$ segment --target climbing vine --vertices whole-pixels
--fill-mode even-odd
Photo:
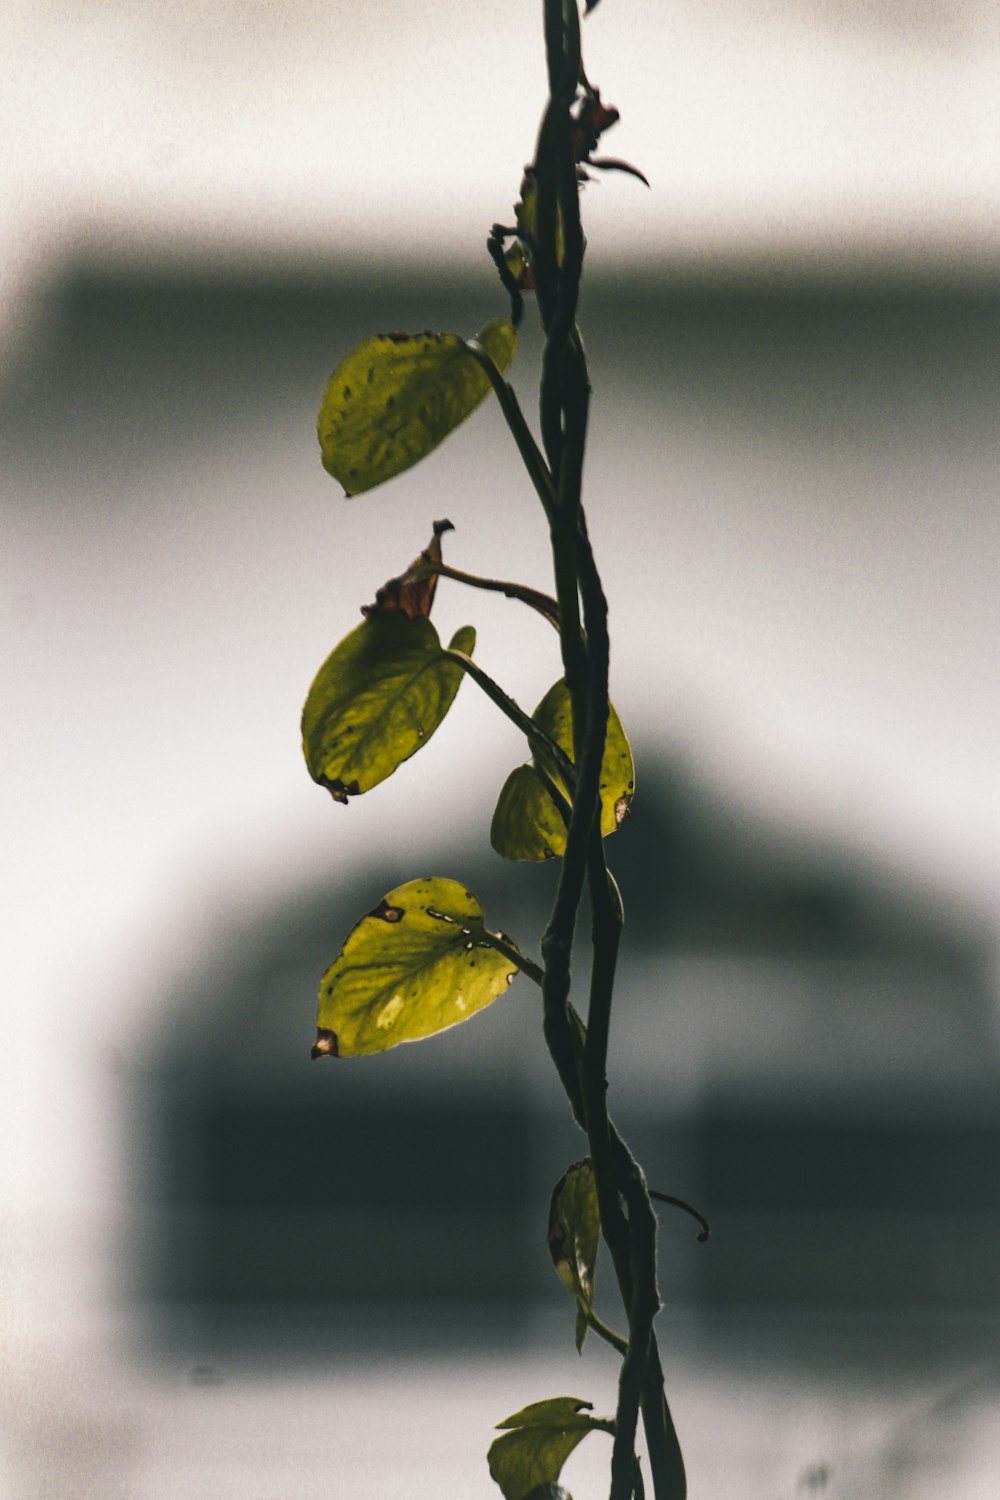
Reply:
[[[577,1350],[592,1331],[621,1357],[616,1411],[598,1418],[587,1401],[565,1396],[538,1399],[503,1421],[488,1453],[489,1471],[507,1500],[557,1500],[566,1457],[592,1432],[610,1437],[610,1500],[631,1500],[646,1493],[638,1437],[641,1422],[654,1500],[684,1500],[685,1470],[666,1398],[654,1324],[658,1308],[655,1199],[677,1201],[648,1189],[643,1173],[608,1112],[606,1065],[617,955],[624,916],[620,895],[606,862],[605,843],[629,813],[635,783],[631,747],[609,696],[608,609],[587,529],[582,493],[590,383],[576,312],[586,250],[579,209],[581,186],[594,171],[619,171],[646,181],[632,164],[594,153],[619,117],[584,70],[578,0],[543,0],[548,92],[533,161],[524,172],[512,225],[493,224],[486,244],[510,304],[508,319],[490,321],[476,335],[391,333],[366,339],[341,361],[328,382],[317,423],[324,466],[350,497],[363,494],[421,461],[493,394],[497,400],[549,525],[554,595],[513,582],[476,577],[446,565],[441,544],[452,523],[437,520],[428,546],[362,610],[363,620],[333,649],[311,686],[301,720],[308,772],[339,803],[365,795],[429,743],[468,675],[524,736],[530,759],[513,769],[499,793],[490,831],[493,848],[506,859],[561,862],[555,900],[535,960],[511,936],[491,926],[475,894],[452,877],[410,879],[392,890],[354,928],[321,981],[314,1057],[350,1058],[434,1035],[500,999],[517,978],[540,990],[542,1032],[573,1116],[586,1138],[586,1154],[556,1183],[549,1208],[548,1243],[555,1270],[574,1303]],[[438,578],[496,591],[541,613],[557,630],[556,679],[530,716],[474,660],[476,630],[466,625],[444,646],[430,618]],[[543,332],[537,440],[508,379],[526,299],[534,294]],[[593,1305],[600,1242],[604,1241],[625,1312],[623,1332],[605,1325]],[[573,984],[570,961],[578,915],[586,898],[591,928],[589,976]]]

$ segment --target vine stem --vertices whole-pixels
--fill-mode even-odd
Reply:
[[[623,1211],[612,1150],[603,1065],[595,1086],[594,1047],[586,1040],[581,1064],[568,1014],[572,936],[592,848],[601,841],[597,815],[608,710],[608,643],[605,600],[599,586],[583,593],[585,637],[580,623],[581,496],[589,398],[589,377],[575,319],[584,250],[569,107],[580,71],[578,37],[567,38],[563,0],[546,0],[545,15],[551,98],[541,126],[536,163],[540,265],[536,266],[536,285],[547,334],[542,363],[540,407],[543,444],[556,484],[556,507],[551,530],[565,674],[572,701],[577,782],[556,902],[541,946],[546,967],[544,1018],[548,1044],[576,1115],[588,1134],[603,1234],[610,1250],[629,1319],[629,1339],[621,1367],[609,1500],[631,1500],[636,1487],[635,1438],[648,1355],[652,1318],[658,1305],[654,1281],[634,1276],[631,1226]],[[620,921],[605,928],[594,924],[591,997],[601,996],[609,1013]],[[571,90],[567,87],[567,47],[577,43]],[[656,1500],[668,1500],[662,1484]],[[597,1028],[607,1034],[607,1016]]]
[[[607,869],[597,816],[609,697],[609,645],[606,602],[587,534],[581,500],[589,394],[587,366],[575,319],[584,250],[570,108],[581,72],[577,0],[545,0],[544,13],[550,96],[540,129],[535,167],[537,221],[532,266],[545,335],[540,392],[541,439],[555,487],[555,506],[549,511],[564,670],[573,708],[576,784],[556,900],[543,940],[543,1011],[546,1040],[574,1114],[588,1134],[602,1227],[628,1314],[629,1336],[621,1367],[609,1500],[631,1500],[642,1485],[634,1452],[640,1408],[647,1437],[656,1500],[683,1500],[686,1490],[683,1464],[665,1397],[653,1323],[659,1304],[656,1277],[656,1219],[642,1172],[610,1120],[607,1109],[606,1059],[614,978],[623,917],[620,897]],[[593,920],[590,1009],[583,1039],[570,1007],[570,952],[585,875],[589,882]]]
[[[482,941],[515,965],[527,977],[540,986],[543,981],[543,970],[537,963],[522,953],[501,933],[494,933],[484,930]]]
[[[487,374],[524,463],[547,516],[551,519],[555,501],[555,496],[552,475],[523,414],[512,386],[505,379],[489,353],[476,339],[465,340],[465,347]]]
[[[546,965],[545,1027],[551,1053],[589,1140],[603,1233],[610,1250],[629,1317],[629,1338],[621,1369],[612,1460],[610,1500],[632,1500],[636,1483],[635,1438],[649,1348],[649,1328],[657,1304],[639,1298],[636,1286],[648,1287],[633,1275],[630,1227],[622,1208],[610,1145],[603,1073],[598,1091],[593,1088],[585,1056],[566,1044],[573,1038],[566,1014],[571,980],[569,954],[592,842],[600,837],[597,814],[608,711],[608,659],[606,626],[595,634],[589,615],[584,638],[579,616],[578,527],[589,386],[582,346],[575,332],[564,331],[563,310],[575,307],[575,295],[559,295],[543,358],[542,411],[550,462],[557,471],[557,516],[552,535],[566,677],[573,707],[577,783],[556,903],[541,947]],[[595,974],[604,967],[613,982],[614,954],[595,924],[593,962]],[[567,217],[561,196],[563,235],[567,240]],[[668,1500],[664,1489],[657,1500]]]
[[[577,780],[573,764],[562,749],[473,659],[457,649],[442,647],[442,657],[461,667],[527,738],[532,748],[549,757],[571,792]],[[568,821],[570,814],[570,805],[551,778],[545,778],[548,790],[562,816]]]
[[[507,597],[524,603],[541,614],[558,630],[559,626],[557,601],[545,593],[514,582],[481,577],[454,568],[441,561],[436,561],[424,554],[420,570],[421,577],[425,570],[428,576],[437,575],[479,589],[503,593]]]
[[[589,1328],[596,1334],[623,1356],[627,1353],[628,1345],[628,1340],[617,1333],[602,1321],[591,1309],[583,1308],[583,1314]]]

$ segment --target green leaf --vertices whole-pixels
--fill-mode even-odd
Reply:
[[[515,860],[537,861],[563,855],[567,831],[534,766],[531,762],[514,769],[501,791],[491,826],[491,846],[504,857]],[[603,837],[615,832],[628,813],[634,789],[634,765],[629,743],[614,707],[610,706],[601,778],[601,828]],[[572,712],[569,692],[563,679],[558,680],[547,693],[531,717],[572,759],[573,751]],[[544,769],[568,798],[569,792],[554,765],[547,763]]]
[[[587,1317],[593,1307],[596,1263],[600,1239],[600,1217],[593,1168],[589,1158],[571,1166],[554,1188],[550,1204],[548,1245],[557,1274],[577,1300],[576,1347],[581,1354],[588,1326]]]
[[[490,944],[494,936],[513,949],[509,939],[486,931],[483,910],[474,895],[458,882],[438,877],[411,881],[390,892],[351,932],[340,954],[323,978],[319,992],[318,1034],[313,1056],[332,1055],[341,1057],[380,1052],[398,1044],[427,1037],[468,1019],[506,991],[518,967]]]
[[[526,1500],[538,1487],[556,1484],[566,1459],[589,1432],[594,1430],[613,1431],[613,1424],[608,1420],[588,1416],[592,1404],[575,1398],[559,1397],[532,1404],[497,1425],[502,1429],[512,1429],[494,1441],[487,1452],[491,1476],[501,1489],[506,1500]]]
[[[528,167],[525,172],[521,185],[521,195],[515,207],[516,222],[525,246],[537,241],[538,227],[537,215],[538,195],[537,175],[534,168]],[[557,265],[563,265],[565,254],[565,244],[562,213],[557,203],[556,210],[555,239],[555,252]]]
[[[324,468],[353,496],[373,488],[409,468],[432,451],[480,405],[491,389],[488,377],[459,335],[426,332],[415,335],[395,333],[373,337],[357,346],[334,371],[325,389],[317,424]],[[502,373],[509,367],[516,347],[516,333],[510,323],[493,319],[476,336]]]
[[[493,848],[505,858],[524,860],[551,859],[562,853],[565,847],[566,831],[563,821],[533,765],[525,763],[511,772],[501,791],[493,817],[490,836]]]
[[[321,668],[310,689],[302,715],[303,752],[311,776],[341,803],[381,783],[430,739],[451,706],[464,674],[461,668],[444,657],[436,629],[426,616],[410,619],[401,611],[373,614],[340,642]],[[475,643],[475,630],[469,626],[458,630],[450,647],[470,655]]]

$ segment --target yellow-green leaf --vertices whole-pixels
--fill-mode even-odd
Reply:
[[[354,927],[337,959],[324,975],[319,992],[318,1033],[313,1055],[347,1056],[380,1052],[398,1044],[427,1037],[467,1019],[504,993],[517,971],[517,965],[491,945],[492,934],[485,927],[483,910],[475,896],[455,880],[437,877],[411,881],[392,891]]]
[[[460,336],[428,332],[412,335],[394,333],[370,338],[356,347],[333,372],[325,390],[317,425],[324,466],[351,497],[373,488],[399,474],[430,453],[479,406],[491,390],[489,379]],[[494,319],[475,336],[502,372],[509,368],[516,346],[516,332],[510,323]]]
[[[490,1474],[508,1500],[525,1500],[538,1487],[556,1482],[567,1458],[588,1433],[593,1430],[614,1431],[610,1420],[590,1417],[591,1403],[574,1398],[561,1397],[534,1403],[497,1425],[502,1429],[510,1429],[492,1443],[488,1452]]]
[[[491,844],[500,855],[513,860],[538,861],[564,854],[566,839],[566,829],[533,764],[524,764],[511,773],[500,795],[491,826]],[[613,834],[627,815],[634,791],[634,765],[629,743],[614,706],[610,707],[600,786],[602,836]],[[546,694],[531,717],[572,759],[573,751],[572,711],[570,696],[564,680],[558,680]],[[554,765],[546,764],[545,769],[565,796],[570,796]]]
[[[564,850],[566,831],[562,819],[533,765],[526,763],[511,771],[500,794],[491,825],[491,843],[497,852],[510,859],[525,859],[554,858]]]
[[[521,195],[515,207],[516,224],[527,245],[537,240],[537,208],[538,192],[537,177],[533,168],[527,168],[521,184]],[[564,263],[565,249],[561,208],[556,204],[556,261],[560,266]]]
[[[592,1164],[588,1158],[571,1167],[555,1186],[550,1203],[548,1245],[557,1274],[577,1300],[576,1346],[581,1353],[588,1325],[587,1316],[593,1309],[596,1263],[600,1238],[600,1216]]]
[[[436,629],[427,617],[409,618],[401,611],[373,614],[341,641],[321,668],[310,689],[302,716],[303,751],[310,775],[339,801],[364,793],[388,777],[430,739],[451,706],[463,675],[462,669],[444,657]],[[475,641],[475,629],[463,626],[451,640],[451,648],[471,654]]]

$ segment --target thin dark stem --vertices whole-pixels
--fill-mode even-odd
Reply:
[[[527,738],[533,749],[537,748],[541,754],[548,756],[568,787],[572,790],[576,779],[573,765],[559,745],[471,658],[457,649],[442,648],[441,656],[462,668]],[[562,815],[568,814],[569,806],[556,787],[553,799]]]
[[[612,1347],[623,1357],[628,1350],[628,1340],[620,1335],[610,1328],[590,1309],[584,1308],[583,1314],[590,1329]]]
[[[437,562],[425,555],[424,562],[428,575],[438,575],[480,589],[502,593],[507,597],[524,603],[541,614],[558,630],[558,602],[543,592],[512,582],[481,577],[454,568],[442,562]]]
[[[687,1500],[687,1481],[682,1452],[665,1392],[664,1380],[655,1331],[650,1336],[647,1365],[642,1394],[642,1414],[649,1455],[651,1473],[660,1479],[654,1478],[654,1493],[658,1497],[662,1494],[673,1500]]]
[[[579,280],[580,263],[569,267],[559,259],[559,170],[563,156],[558,138],[570,132],[569,102],[566,96],[566,33],[563,0],[544,0],[544,21],[550,97],[540,128],[535,160],[536,226],[532,262],[540,315],[547,331],[540,386],[542,440],[549,470],[556,481],[556,501],[549,512],[564,673],[573,706],[574,746],[577,780],[554,907],[541,944],[546,976],[543,988],[543,1024],[546,1041],[578,1124],[586,1128],[577,1031],[570,1015],[571,953],[577,913],[583,889],[589,831],[597,806],[603,739],[586,744],[582,730],[588,656],[581,633],[575,555],[575,508],[580,495],[568,496],[558,481],[563,442],[562,367],[569,329],[561,324],[553,338],[552,327],[568,275]],[[586,421],[572,434],[582,453]]]
[[[580,617],[575,551],[575,519],[570,524],[563,516],[556,516],[550,533],[560,622],[560,647],[564,676],[573,708],[574,738],[574,758],[579,759],[586,713],[587,668],[587,650]]]
[[[608,1118],[606,1096],[606,1061],[616,960],[623,919],[620,895],[606,865],[602,839],[592,837],[588,868],[592,909],[594,954],[584,1062],[584,1084],[591,1152],[607,1152],[615,1186],[614,1218],[619,1217],[618,1194],[629,1211],[626,1235],[616,1226],[615,1239],[628,1245],[628,1276],[623,1276],[624,1245],[609,1246],[629,1313],[629,1354],[623,1365],[620,1382],[619,1433],[622,1429],[622,1403],[629,1423],[641,1405],[650,1453],[655,1500],[683,1500],[687,1490],[683,1462],[665,1398],[652,1324],[660,1305],[657,1287],[657,1221],[641,1169]],[[590,691],[599,686],[607,704],[609,641],[607,633],[607,607],[581,508],[579,517],[578,566],[591,666]],[[600,658],[604,675],[596,681],[595,658]]]
[[[488,946],[516,965],[518,969],[536,984],[541,985],[544,977],[542,968],[536,963],[517,949],[503,934],[486,931],[482,940]]]
[[[645,1214],[648,1204],[641,1173],[620,1137],[612,1134],[607,1107],[606,1060],[617,955],[624,918],[619,892],[607,870],[599,825],[596,820],[591,829],[587,861],[592,910],[592,969],[583,1072],[583,1083],[589,1143],[594,1166],[603,1227],[629,1317],[629,1344],[620,1372],[615,1447],[612,1468],[612,1497],[631,1495],[635,1472],[634,1457],[636,1431],[648,1361],[653,1320],[659,1307],[655,1266],[655,1216],[651,1238]],[[589,658],[588,701],[588,730],[597,710],[607,719],[610,644],[607,629],[607,606],[588,540],[581,510],[577,554]],[[654,1491],[661,1496],[654,1468]]]
[[[709,1222],[701,1212],[685,1200],[678,1197],[655,1190],[649,1189],[650,1198],[678,1208],[690,1215],[701,1227],[701,1231],[697,1237],[698,1243],[704,1243],[710,1238],[711,1230]]]
[[[589,390],[585,361],[574,323],[583,252],[566,80],[566,33],[563,0],[545,0],[546,40],[551,96],[541,130],[536,164],[538,245],[536,280],[547,335],[542,364],[540,407],[543,445],[557,488],[552,534],[564,664],[573,710],[577,781],[555,906],[541,946],[545,963],[544,1020],[546,1039],[577,1119],[588,1133],[603,1234],[610,1251],[629,1316],[629,1339],[622,1365],[611,1472],[611,1500],[632,1500],[635,1484],[635,1435],[649,1340],[636,1338],[630,1227],[623,1213],[611,1153],[602,1068],[599,1100],[588,1077],[586,1040],[582,1064],[568,1018],[572,935],[598,819],[600,780],[608,713],[606,606],[602,598],[584,598],[586,640],[580,628],[579,518]],[[595,948],[595,973],[602,963],[601,951]],[[556,253],[557,236],[561,239],[562,260]]]
[[[547,515],[551,519],[555,497],[551,473],[521,410],[512,386],[506,381],[487,350],[475,339],[466,340],[466,347],[486,373],[491,383],[525,466]]]
[[[554,778],[549,772],[542,761],[536,759],[533,766],[535,773],[553,802],[557,812],[567,828],[568,828],[572,810],[571,803],[566,799]]]
[[[544,13],[550,97],[540,130],[534,171],[536,236],[531,255],[545,336],[540,393],[541,440],[556,492],[550,520],[564,672],[572,703],[577,778],[555,905],[543,939],[543,1014],[546,1039],[576,1119],[588,1134],[602,1228],[628,1314],[629,1336],[621,1367],[609,1500],[630,1500],[643,1489],[635,1454],[636,1427],[642,1410],[656,1500],[684,1500],[684,1469],[664,1393],[653,1322],[659,1307],[656,1270],[656,1218],[642,1172],[607,1114],[606,1060],[616,960],[623,919],[620,898],[606,867],[599,823],[600,778],[609,709],[607,607],[583,519],[581,497],[589,392],[586,362],[575,321],[584,250],[570,109],[581,74],[576,0],[545,0]],[[585,876],[589,877],[593,920],[590,1010],[585,1032],[570,1006],[570,952]]]

